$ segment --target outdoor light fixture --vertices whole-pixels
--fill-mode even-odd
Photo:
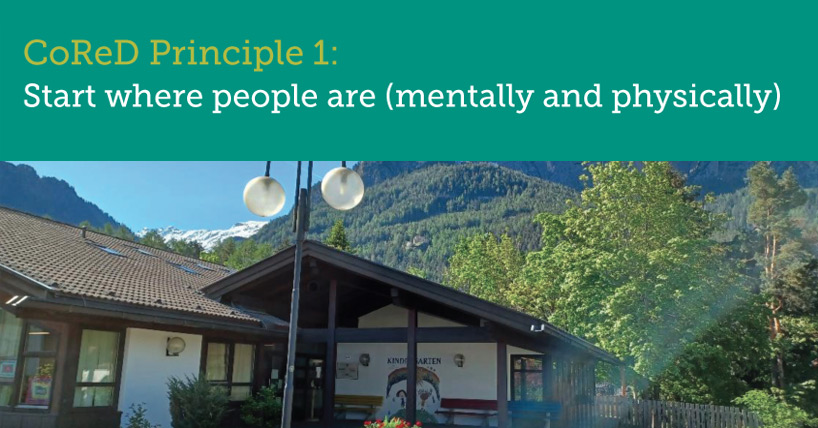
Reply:
[[[457,367],[461,367],[462,368],[464,366],[465,358],[463,354],[456,354],[454,357],[454,361]]]
[[[167,338],[166,352],[166,356],[179,356],[184,350],[186,346],[185,341],[179,337]]]
[[[325,175],[321,183],[321,188],[323,199],[333,208],[344,211],[351,209],[358,205],[361,201],[364,195],[364,185],[360,176],[354,171],[346,167],[345,162],[342,162],[342,166],[331,170]]]
[[[366,367],[369,366],[370,360],[370,354],[366,353],[360,355],[359,360],[360,364]]]
[[[270,160],[267,163],[265,175],[257,177],[249,181],[245,187],[243,197],[245,204],[251,212],[259,216],[266,217],[272,216],[280,212],[284,205],[286,199],[284,190],[279,182],[269,176],[270,164]]]
[[[295,371],[296,351],[303,249],[306,234],[309,229],[309,215],[311,200],[313,161],[307,162],[307,188],[301,188],[302,161],[298,161],[296,177],[296,194],[293,211],[293,230],[296,234],[293,274],[293,283],[290,313],[285,382],[282,397],[282,405],[281,428],[291,428],[294,393],[294,380],[292,375]],[[348,210],[358,205],[363,198],[364,190],[363,182],[358,174],[346,167],[346,163],[342,162],[340,168],[336,168],[327,173],[322,182],[322,193],[325,200],[332,207],[341,210]],[[277,181],[269,177],[270,161],[267,161],[265,175],[252,180],[245,186],[244,201],[250,211],[261,216],[270,216],[279,212],[283,207],[285,198],[283,189]]]

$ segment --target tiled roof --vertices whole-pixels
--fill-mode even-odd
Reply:
[[[0,264],[54,288],[57,293],[172,311],[178,311],[237,320],[260,321],[238,309],[205,297],[200,290],[210,284],[230,275],[233,271],[225,267],[89,231],[82,237],[80,228],[0,207]]]

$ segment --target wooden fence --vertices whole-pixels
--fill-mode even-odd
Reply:
[[[730,407],[647,400],[641,400],[608,396],[596,396],[593,403],[575,404],[566,408],[566,422],[573,428],[757,428],[762,427],[760,419],[756,414],[740,408]]]

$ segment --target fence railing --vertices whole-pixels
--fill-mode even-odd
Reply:
[[[756,428],[763,427],[760,418],[754,413],[741,408],[648,400],[631,399],[623,397],[597,396],[594,403],[572,405],[565,409],[572,428]]]

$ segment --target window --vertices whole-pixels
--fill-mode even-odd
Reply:
[[[47,407],[50,402],[54,377],[57,347],[57,335],[34,324],[28,324],[26,329],[25,346],[22,355],[23,367],[20,385],[19,405],[25,406]]]
[[[511,379],[512,393],[512,401],[544,401],[543,387],[544,383],[543,359],[543,355],[512,355]]]
[[[14,388],[20,342],[22,337],[23,325],[23,321],[15,317],[10,313],[0,309],[0,406],[9,406],[13,404]]]
[[[85,329],[82,333],[74,396],[74,407],[109,407],[115,405],[114,400],[117,376],[120,341],[120,333],[113,331],[91,330]]]
[[[6,407],[13,406],[24,408],[48,408],[52,397],[59,335],[35,323],[23,321],[10,313],[0,309],[0,406]]]
[[[255,355],[255,346],[251,344],[208,342],[206,348],[204,365],[205,379],[214,384],[223,386],[227,389],[232,401],[243,401],[251,395],[252,389]]]

